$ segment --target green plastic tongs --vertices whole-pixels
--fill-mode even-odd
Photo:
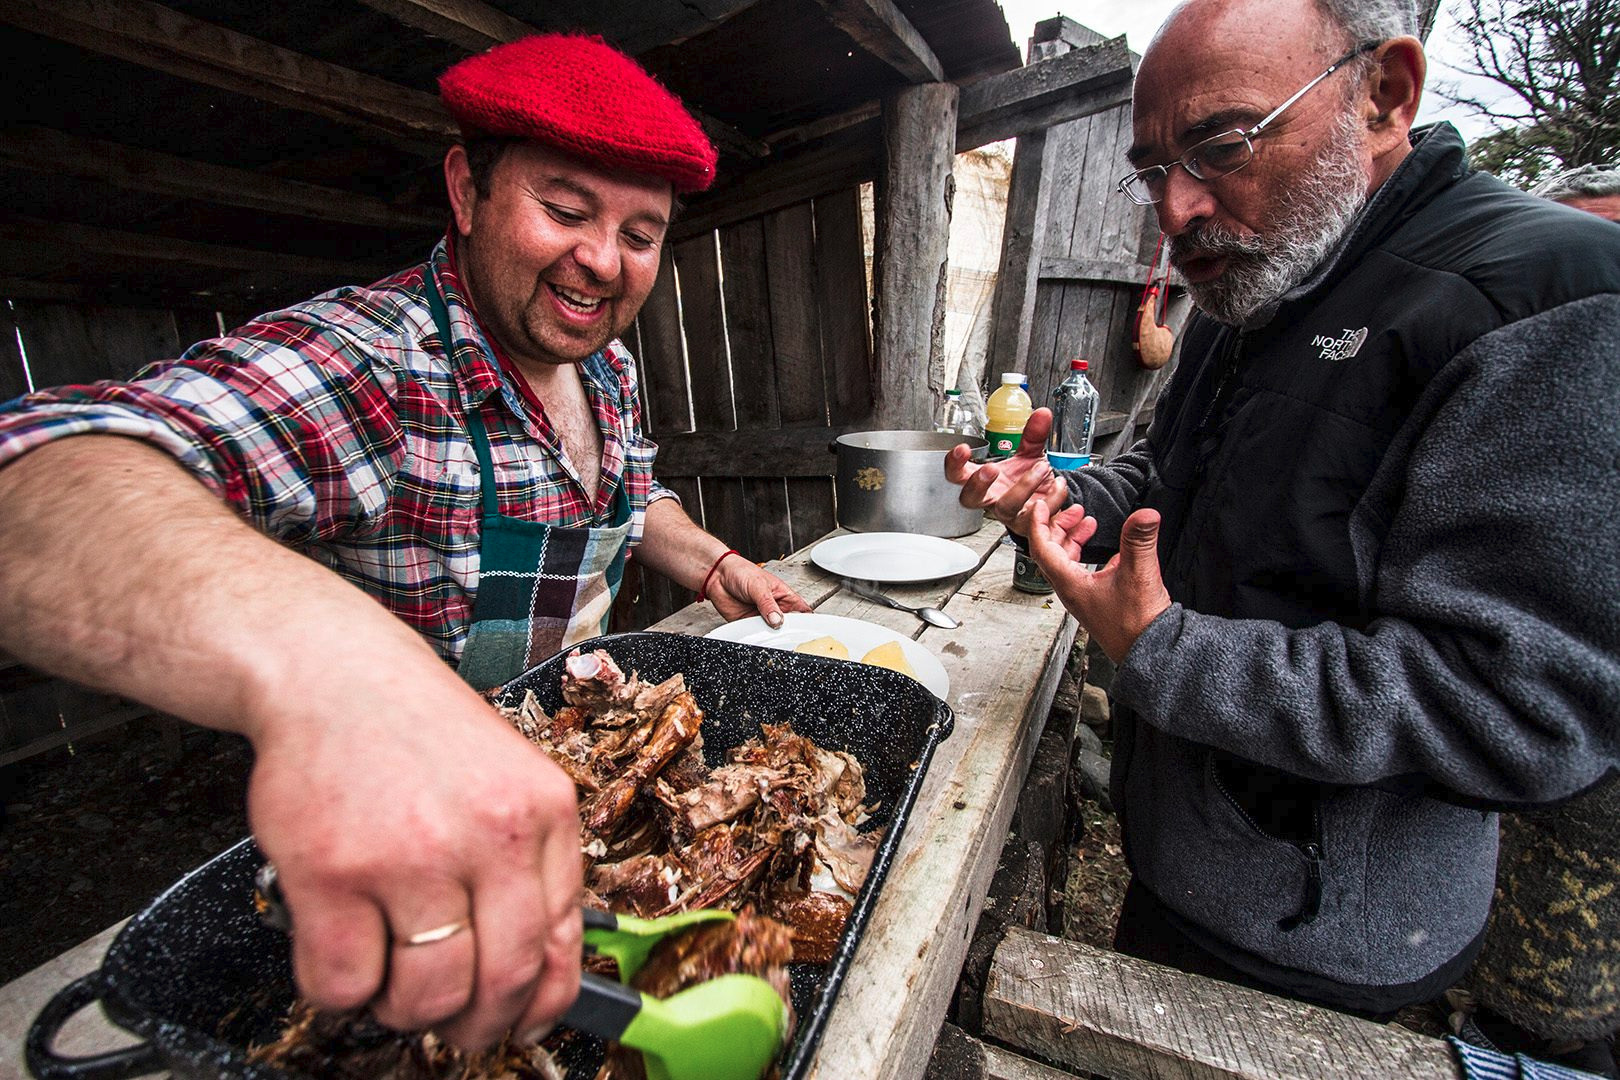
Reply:
[[[780,1051],[786,1031],[787,1007],[768,982],[757,976],[727,973],[659,1000],[613,980],[584,973],[579,997],[561,1020],[563,1024],[641,1051],[649,1080],[758,1080]],[[645,963],[652,948],[669,934],[709,921],[735,920],[732,912],[702,909],[649,920],[584,909],[584,940],[586,948],[616,959],[622,981],[627,983]]]

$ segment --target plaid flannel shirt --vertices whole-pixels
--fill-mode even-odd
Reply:
[[[480,409],[488,433],[502,514],[568,527],[608,523],[621,483],[632,506],[631,544],[640,542],[648,504],[673,494],[652,479],[656,445],[643,437],[634,359],[617,340],[582,363],[580,373],[604,443],[600,479],[592,506],[545,415],[534,415],[498,364],[466,301],[442,241],[427,261],[367,287],[346,287],[257,319],[226,337],[198,343],[178,360],[150,365],[133,380],[44,390],[21,398],[0,410],[0,465],[51,440],[90,432],[136,437],[169,453],[260,531],[294,546],[368,592],[424,636],[448,661],[460,658],[478,584],[481,505],[479,466],[464,421],[469,410]],[[456,344],[474,342],[451,363],[435,328],[423,286],[429,273],[443,286]]]

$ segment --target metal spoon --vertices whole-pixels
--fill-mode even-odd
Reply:
[[[845,578],[841,580],[843,585],[856,594],[894,609],[910,613],[928,624],[945,629],[955,629],[961,625],[959,620],[935,607],[930,606],[912,607],[901,603],[881,593],[870,583]]]

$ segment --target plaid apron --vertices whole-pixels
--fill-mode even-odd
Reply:
[[[563,527],[500,515],[487,433],[477,410],[467,412],[467,427],[479,461],[483,509],[480,540],[480,572],[469,635],[457,669],[464,680],[480,691],[500,685],[572,644],[606,632],[613,602],[622,580],[631,521],[630,499],[622,483],[615,497],[610,524],[598,527]],[[448,313],[437,283],[429,279],[427,296],[447,351],[451,341]]]

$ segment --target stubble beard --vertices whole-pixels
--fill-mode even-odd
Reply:
[[[1187,286],[1194,303],[1209,316],[1227,325],[1240,325],[1306,279],[1345,234],[1367,200],[1367,180],[1360,158],[1363,130],[1357,113],[1347,109],[1336,124],[1332,137],[1301,177],[1292,183],[1277,202],[1275,224],[1268,232],[1245,236],[1212,221],[1171,239],[1171,250],[1174,262],[1196,256],[1224,255],[1228,263],[1219,278]]]

